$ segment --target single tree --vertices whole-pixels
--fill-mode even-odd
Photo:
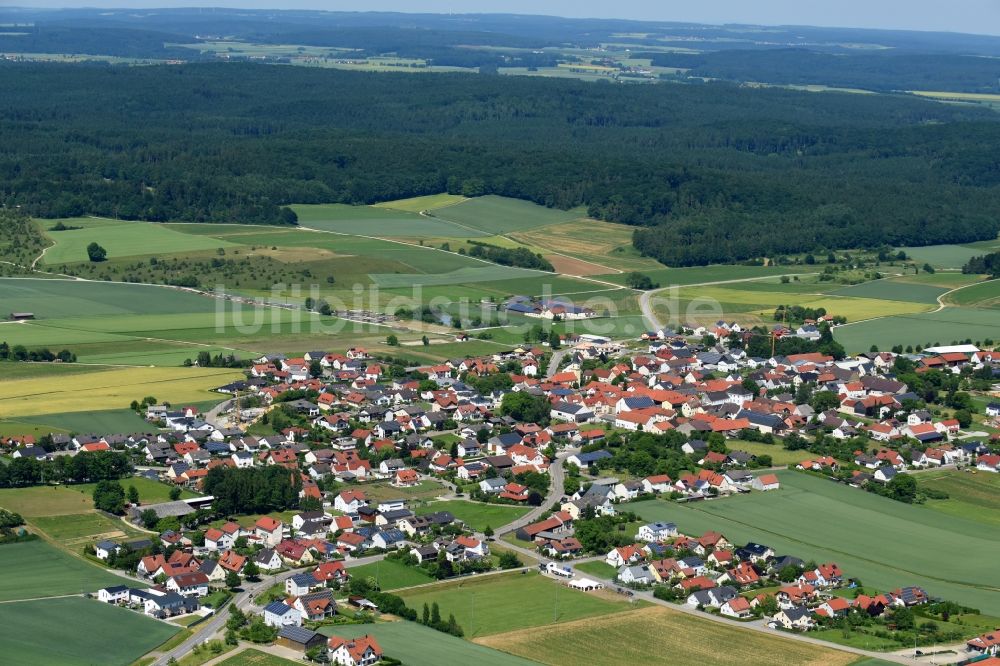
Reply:
[[[91,262],[101,262],[106,259],[107,253],[105,249],[96,242],[91,242],[86,248],[88,256]]]
[[[133,505],[139,505],[139,493],[134,485],[129,485],[127,492],[127,498],[129,503]]]

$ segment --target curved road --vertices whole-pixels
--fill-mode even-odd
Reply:
[[[153,662],[153,666],[166,666],[171,658],[178,660],[191,651],[199,644],[211,638],[217,633],[224,629],[229,614],[226,609],[235,606],[247,612],[253,606],[252,599],[276,583],[283,582],[290,577],[306,571],[305,569],[294,569],[272,576],[263,576],[260,581],[244,585],[243,591],[238,593],[231,601],[211,618],[198,626],[194,634],[185,641],[170,651],[161,655]],[[349,566],[358,566],[375,562],[384,559],[384,554],[350,560]]]
[[[553,504],[564,496],[564,483],[565,473],[563,467],[563,463],[567,457],[575,453],[578,449],[570,449],[563,452],[550,464],[549,471],[551,481],[549,490],[541,505],[534,508],[522,517],[497,529],[495,533],[499,536],[513,532],[525,526],[537,521],[540,516],[549,510]],[[537,553],[532,553],[532,556],[537,556]]]

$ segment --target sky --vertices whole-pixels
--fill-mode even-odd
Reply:
[[[208,6],[265,9],[313,9],[357,11],[384,11],[461,13],[496,12],[581,17],[721,23],[746,23],[766,25],[805,25],[945,31],[1000,35],[1000,0],[951,0],[947,2],[924,0],[694,0],[633,0],[627,3],[616,3],[598,0],[479,0],[460,2],[444,0],[378,0],[327,2],[319,0],[0,0],[0,5],[43,7],[127,7],[138,8]]]

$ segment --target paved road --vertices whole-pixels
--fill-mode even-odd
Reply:
[[[542,514],[550,510],[551,506],[564,496],[564,483],[565,473],[563,467],[563,463],[567,457],[578,451],[578,449],[568,449],[558,455],[556,459],[552,461],[549,468],[550,482],[550,488],[541,505],[534,508],[522,517],[497,529],[495,535],[500,536],[513,532],[520,528],[537,521]]]
[[[288,578],[303,572],[303,569],[295,569],[272,576],[263,576],[259,582],[245,584],[242,591],[235,596],[230,603],[212,618],[197,626],[196,631],[191,637],[169,652],[163,654],[154,662],[153,666],[166,666],[171,658],[178,660],[191,651],[199,644],[209,639],[223,630],[229,615],[228,608],[234,605],[244,611],[248,611],[254,609],[253,598],[265,591],[276,583],[282,583]],[[384,554],[350,560],[346,564],[348,568],[376,562],[384,558]]]
[[[572,349],[567,348],[555,350],[550,359],[546,374],[546,379],[551,379],[558,371],[559,365],[561,364],[562,360]]]

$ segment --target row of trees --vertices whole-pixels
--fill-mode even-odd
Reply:
[[[971,258],[962,269],[962,272],[968,274],[986,274],[993,278],[1000,278],[1000,252],[997,252]]]
[[[113,451],[81,452],[74,456],[57,456],[51,460],[38,460],[28,457],[13,458],[9,465],[0,465],[0,487],[21,487],[60,482],[79,483],[121,479],[132,473],[132,465],[127,455]]]
[[[18,344],[11,347],[5,340],[0,343],[0,361],[21,361],[46,362],[59,361],[68,363],[77,361],[76,354],[67,349],[63,349],[56,354],[47,348],[29,350],[23,345]]]

